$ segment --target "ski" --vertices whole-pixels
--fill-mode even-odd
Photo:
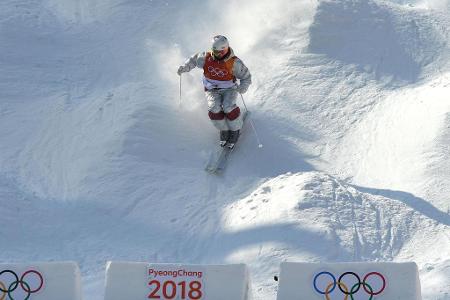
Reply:
[[[223,171],[225,163],[224,163],[226,160],[229,154],[231,149],[225,146],[226,147],[220,147],[222,148],[218,151],[212,154],[208,163],[205,169],[208,172],[212,174],[220,174],[222,170]]]
[[[229,155],[231,154],[236,147],[236,145],[232,148],[231,149],[226,145],[222,147],[216,152],[213,152],[206,167],[205,166],[205,171],[206,171],[212,174],[220,175],[225,170],[226,164],[228,160]],[[243,116],[243,123],[244,123],[249,113],[250,112],[246,111]],[[242,133],[242,128],[241,130],[241,135]]]

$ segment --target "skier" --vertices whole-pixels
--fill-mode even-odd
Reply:
[[[226,37],[221,35],[213,36],[211,51],[198,53],[189,58],[184,65],[179,67],[177,72],[180,77],[182,73],[190,71],[196,67],[203,68],[203,83],[208,105],[209,117],[214,125],[220,132],[220,146],[226,146],[232,149],[238,140],[241,127],[242,128],[243,122],[239,106],[235,105],[238,93],[242,94],[246,92],[251,83],[251,75],[248,69],[240,59],[236,57]]]

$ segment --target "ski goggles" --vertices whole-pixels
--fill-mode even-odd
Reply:
[[[222,57],[226,55],[228,51],[228,48],[224,48],[226,49],[218,50],[212,49],[212,51],[214,55],[214,56],[218,57]]]

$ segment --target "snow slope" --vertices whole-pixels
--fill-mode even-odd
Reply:
[[[416,261],[420,267],[424,299],[450,299],[450,220],[449,177],[450,75],[449,58],[450,1],[383,1],[379,0],[297,1],[174,1],[107,1],[5,0],[0,3],[0,206],[3,212],[0,234],[10,242],[0,245],[0,261],[72,260],[79,261],[83,274],[86,299],[102,299],[104,263],[108,260],[199,263],[249,263],[255,299],[273,299],[276,292],[273,277],[281,260],[314,261]],[[179,99],[177,67],[189,55],[208,48],[210,36],[221,32],[228,36],[237,55],[251,68],[254,84],[244,97],[265,148],[259,149],[249,124],[223,178],[205,175],[202,167],[216,144],[217,134],[207,118],[198,69],[182,77],[182,99]]]

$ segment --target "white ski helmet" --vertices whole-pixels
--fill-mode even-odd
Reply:
[[[226,54],[228,51],[229,47],[229,43],[226,37],[221,35],[216,35],[218,36],[214,36],[212,42],[212,50],[214,54],[219,56],[222,55],[222,56]]]

